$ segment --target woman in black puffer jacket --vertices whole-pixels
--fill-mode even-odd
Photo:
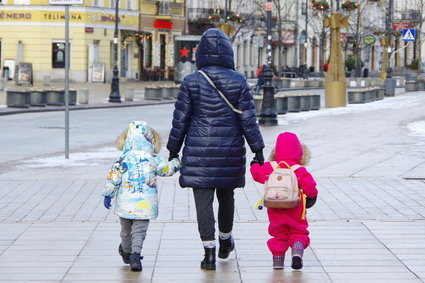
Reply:
[[[184,143],[180,181],[180,186],[193,188],[196,207],[199,233],[205,249],[205,257],[201,264],[202,269],[215,270],[215,225],[213,205],[215,191],[219,202],[218,216],[219,238],[219,258],[227,258],[234,247],[234,242],[231,235],[234,215],[234,189],[245,187],[245,173],[246,157],[245,138],[260,164],[264,161],[262,151],[264,144],[256,119],[253,98],[248,84],[245,77],[234,70],[234,62],[232,46],[226,35],[218,29],[209,29],[203,35],[196,51],[196,62],[198,70],[205,72],[215,85],[225,96],[234,107],[242,111],[240,115],[233,111],[220,95],[199,72],[188,75],[184,80],[181,86],[176,103],[167,148],[170,152],[170,158],[176,157]]]

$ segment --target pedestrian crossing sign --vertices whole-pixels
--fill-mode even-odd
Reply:
[[[415,29],[403,29],[402,34],[402,40],[405,41],[415,41],[416,33]]]

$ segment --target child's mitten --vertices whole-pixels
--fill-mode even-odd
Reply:
[[[105,196],[104,199],[104,204],[105,208],[109,209],[111,206],[111,197]]]
[[[306,197],[306,207],[307,209],[312,207],[316,202],[317,198],[317,196],[316,196],[313,198]]]

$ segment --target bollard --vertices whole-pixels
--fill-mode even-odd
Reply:
[[[395,91],[396,83],[395,79],[389,78],[388,77],[385,81],[384,90],[385,88],[385,96],[393,96],[395,95]]]
[[[87,88],[80,88],[80,90],[78,94],[78,103],[81,104],[89,104],[89,89]]]
[[[44,75],[43,80],[43,85],[46,86],[50,86],[51,79],[49,75]]]
[[[5,81],[4,78],[0,78],[0,90],[4,90],[5,85]]]
[[[130,87],[127,87],[126,90],[125,97],[125,101],[133,101],[134,97],[134,88]]]
[[[261,111],[262,103],[263,99],[262,95],[254,95],[253,98],[254,98],[255,108],[256,116],[260,116],[259,115]]]

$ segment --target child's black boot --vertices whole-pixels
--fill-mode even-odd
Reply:
[[[122,244],[120,244],[119,247],[119,254],[121,255],[122,259],[125,264],[129,264],[130,262],[130,253],[125,252],[122,246]]]
[[[291,267],[294,269],[300,269],[303,267],[303,263],[302,259],[304,250],[304,246],[302,242],[298,241],[297,241],[293,243],[292,248],[292,262]]]
[[[138,253],[131,253],[129,258],[131,270],[134,271],[142,271],[142,267],[141,260],[144,258]]]
[[[231,235],[229,238],[225,240],[219,239],[219,248],[218,257],[221,259],[225,259],[229,256],[230,252],[234,250],[235,244],[233,239]]]
[[[201,269],[210,270],[216,270],[216,248],[205,248],[204,246],[205,253],[204,258],[201,262]]]

